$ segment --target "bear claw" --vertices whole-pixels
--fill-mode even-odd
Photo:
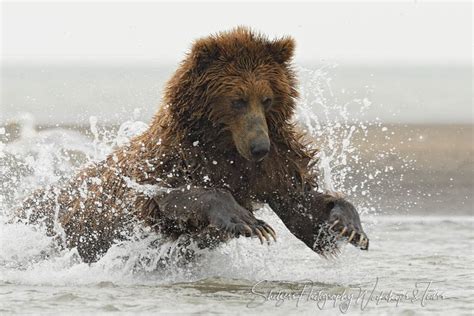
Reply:
[[[339,220],[336,220],[329,228],[329,229],[333,229],[339,222]]]
[[[268,241],[270,241],[270,236],[272,237],[275,242],[276,242],[276,234],[273,228],[262,220],[257,220],[259,224],[259,226],[257,227],[261,228],[261,231]]]
[[[257,227],[255,230],[255,233],[259,239],[262,245],[264,242],[263,237],[261,232]]]
[[[327,227],[335,239],[336,240],[343,240],[363,250],[368,250],[369,242],[367,235],[363,231],[359,216],[352,204],[344,200],[337,200],[330,212],[330,216]]]
[[[259,220],[259,225],[255,227],[254,231],[256,236],[258,237],[261,243],[262,244],[263,244],[265,240],[266,240],[269,245],[272,237],[275,242],[276,242],[276,235],[274,231],[269,225],[264,222]]]
[[[329,226],[329,230],[330,230],[334,233],[338,233],[336,237],[338,239],[342,239],[355,246],[360,248],[362,250],[368,250],[369,243],[369,239],[367,237],[364,232],[360,232],[356,229],[351,229],[346,226],[343,226],[342,229],[335,229],[337,225],[340,221],[336,220]],[[359,236],[358,241],[357,240],[356,236]]]
[[[263,221],[257,220],[256,224],[245,224],[241,223],[237,224],[224,226],[222,224],[220,229],[238,238],[238,237],[242,236],[249,237],[255,236],[259,238],[262,245],[266,239],[268,245],[272,238],[276,242],[276,236],[275,232],[272,227]]]
[[[343,237],[346,231],[347,231],[347,227],[344,227],[343,229],[338,236],[338,238],[339,238]]]
[[[351,242],[354,237],[356,233],[357,232],[353,231],[352,232],[348,240],[348,242]]]
[[[366,236],[361,235],[358,245],[360,246],[362,250],[368,250],[369,240]]]

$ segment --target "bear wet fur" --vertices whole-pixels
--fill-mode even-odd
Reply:
[[[126,237],[137,223],[148,226],[168,236],[177,237],[185,233],[207,245],[211,239],[221,242],[240,235],[268,239],[276,234],[268,224],[253,217],[254,203],[267,203],[295,236],[315,251],[323,255],[336,250],[338,239],[345,238],[355,245],[368,248],[368,240],[362,229],[357,212],[351,204],[339,196],[317,192],[317,174],[313,171],[317,152],[298,130],[293,121],[297,97],[296,80],[291,64],[295,42],[289,37],[271,40],[246,28],[239,28],[198,40],[167,84],[160,109],[145,132],[131,140],[129,144],[117,149],[103,161],[88,165],[65,184],[41,189],[24,201],[19,216],[31,223],[44,222],[52,236],[58,231],[57,222],[64,231],[66,247],[76,247],[85,262],[97,261],[113,243]],[[150,193],[149,187],[162,189]]]

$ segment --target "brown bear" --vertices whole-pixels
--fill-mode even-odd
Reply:
[[[295,73],[291,64],[295,43],[288,37],[272,40],[247,28],[240,27],[229,31],[197,40],[167,85],[161,107],[144,133],[132,139],[129,144],[115,150],[104,161],[87,166],[65,184],[38,190],[22,204],[20,216],[30,223],[44,222],[50,234],[57,234],[58,226],[64,231],[65,243],[69,248],[76,247],[84,261],[93,262],[99,259],[113,243],[124,238],[137,222],[146,225],[167,236],[176,237],[187,234],[205,248],[238,236],[257,236],[261,241],[275,238],[275,232],[267,223],[254,217],[253,212],[256,203],[267,203],[295,236],[322,256],[334,252],[340,240],[345,240],[363,249],[368,249],[368,239],[362,229],[357,211],[343,197],[317,192],[317,175],[314,171],[317,151],[306,142],[292,120],[297,97]]]

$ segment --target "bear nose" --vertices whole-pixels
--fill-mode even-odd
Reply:
[[[254,160],[259,161],[263,159],[268,153],[270,149],[270,143],[269,141],[265,139],[266,140],[260,140],[252,143],[250,149],[252,156]]]

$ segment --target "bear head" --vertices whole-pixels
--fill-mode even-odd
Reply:
[[[245,27],[239,27],[230,31],[221,33],[197,40],[168,85],[165,96],[168,109],[174,121],[188,129],[185,134],[201,141],[211,140],[217,137],[233,144],[232,148],[248,161],[261,161],[269,152],[275,137],[279,137],[284,125],[290,126],[297,96],[295,76],[291,64],[295,44],[292,38],[286,37],[272,40]]]

